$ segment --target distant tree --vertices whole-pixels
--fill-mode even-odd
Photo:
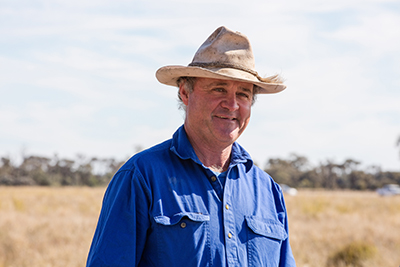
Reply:
[[[9,157],[3,157],[1,158],[0,167],[0,184],[7,185],[11,185],[13,180],[13,175],[14,169],[11,163],[11,161]]]
[[[277,158],[272,158],[268,160],[268,161],[265,168],[265,171],[272,176],[277,183],[283,184],[287,184],[293,186],[292,179],[294,170],[290,167],[290,162],[286,160]]]
[[[41,185],[51,185],[51,182],[46,172],[48,172],[50,159],[46,157],[34,156],[25,156],[22,163],[18,168],[20,178],[30,182],[29,183]]]
[[[324,180],[323,182],[322,176],[318,173],[318,169],[317,168],[313,168],[313,169],[303,172],[297,185],[297,187],[306,188],[323,188]]]
[[[296,154],[291,154],[289,159],[285,159],[273,158],[269,159],[266,165],[264,170],[272,176],[276,182],[282,184],[286,184],[290,186],[298,186],[301,181],[302,173],[308,170],[309,166],[309,163],[307,158],[303,156],[300,156]]]
[[[317,167],[317,173],[321,176],[322,180],[322,187],[330,189],[334,189],[338,188],[338,182],[341,171],[340,165],[337,164],[330,160],[328,160],[324,163],[320,163],[319,167]]]
[[[360,162],[352,159],[346,159],[343,164],[339,164],[338,167],[340,170],[340,172],[338,180],[338,184],[339,188],[351,188],[350,175],[354,172],[356,172],[358,167],[360,164]]]
[[[361,162],[351,159],[347,159],[343,164],[343,168],[346,174],[350,174],[351,172],[356,171],[358,167],[361,163]]]
[[[352,171],[349,175],[349,188],[355,190],[359,190],[376,189],[377,187],[377,183],[375,178],[373,174],[367,173],[363,171]]]

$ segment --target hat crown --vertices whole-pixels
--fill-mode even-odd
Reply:
[[[242,68],[251,70],[255,70],[255,61],[250,43],[247,37],[239,32],[232,31],[223,26],[215,30],[200,47],[197,51],[193,59],[191,64],[206,63],[214,64],[217,68],[218,62],[222,67],[225,65],[235,65]]]
[[[165,66],[158,69],[156,73],[157,80],[166,85],[177,86],[180,77],[199,77],[213,79],[220,79],[233,80],[251,83],[255,85],[258,89],[258,93],[277,93],[287,88],[279,79],[278,75],[262,78],[255,70],[255,62],[253,52],[249,41],[247,37],[239,32],[232,31],[223,26],[221,26],[214,31],[199,48],[196,52],[191,63],[186,66],[175,65]]]

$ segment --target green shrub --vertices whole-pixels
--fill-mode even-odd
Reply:
[[[375,246],[365,242],[352,242],[339,250],[332,255],[332,256],[328,258],[327,267],[363,267],[363,262],[373,257],[376,253],[376,248]]]

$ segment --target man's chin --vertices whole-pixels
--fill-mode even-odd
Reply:
[[[218,135],[219,135],[219,140],[224,143],[231,144],[237,140],[240,135],[237,129],[236,130],[230,131],[225,131],[227,130],[221,131],[220,131]]]

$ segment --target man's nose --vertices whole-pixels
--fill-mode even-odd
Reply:
[[[236,94],[228,94],[224,100],[223,100],[221,104],[222,106],[223,107],[231,111],[237,110],[239,107],[237,99]]]

